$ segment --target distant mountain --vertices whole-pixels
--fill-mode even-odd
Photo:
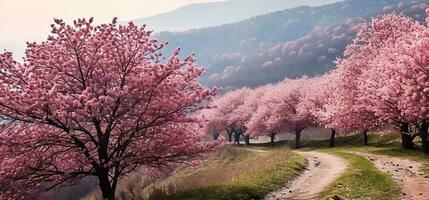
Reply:
[[[206,66],[206,75],[200,80],[209,86],[220,86],[228,89],[246,86],[252,87],[271,82],[275,82],[288,77],[296,77],[304,75],[314,75],[324,73],[333,67],[332,61],[341,56],[346,45],[355,37],[355,24],[387,12],[395,11],[408,13],[411,17],[424,18],[424,9],[428,7],[429,0],[373,0],[369,1],[355,0],[347,0],[345,1],[318,7],[310,7],[306,6],[272,13],[255,17],[240,22],[220,26],[177,33],[163,32],[156,35],[159,40],[170,42],[164,52],[171,52],[172,48],[181,47],[183,54],[196,53],[199,64]]]
[[[265,14],[280,10],[306,5],[313,6],[318,6],[339,1],[341,0],[227,0],[229,1],[224,1],[205,3],[191,4],[169,12],[141,19],[132,20],[139,25],[147,24],[148,28],[157,31],[171,31],[175,32],[198,28],[216,26],[236,22],[247,19],[254,16]]]

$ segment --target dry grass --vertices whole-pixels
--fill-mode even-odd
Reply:
[[[116,198],[120,200],[127,200],[144,199],[142,196],[142,190],[154,182],[155,182],[155,179],[145,176],[140,173],[133,173],[128,176],[121,181],[119,185],[118,183]],[[83,200],[102,200],[101,190],[97,189],[92,192],[84,198],[80,199]]]
[[[294,154],[287,148],[281,148],[273,150],[269,149],[253,148],[238,148],[230,147],[221,150],[214,156],[208,159],[206,163],[198,168],[194,169],[187,168],[179,170],[172,176],[158,182],[152,185],[144,190],[145,197],[149,199],[210,199],[213,197],[216,199],[254,199],[255,195],[259,197],[281,186],[298,174],[305,164],[305,159]]]
[[[179,168],[169,176],[156,180],[146,178],[139,174],[134,174],[126,179],[118,186],[117,195],[117,199],[138,199],[142,200],[151,199],[161,199],[172,198],[171,195],[178,196],[175,194],[221,186],[224,189],[230,187],[245,186],[261,194],[266,193],[282,185],[289,179],[298,174],[299,170],[305,165],[305,159],[294,154],[289,149],[284,147],[275,149],[226,147],[219,149],[217,153],[210,157],[201,166],[193,167]],[[91,200],[100,199],[99,191],[95,191],[84,200]]]

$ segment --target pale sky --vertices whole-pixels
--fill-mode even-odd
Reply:
[[[46,38],[50,30],[50,26],[53,22],[53,18],[61,18],[71,23],[73,19],[85,17],[94,17],[96,23],[109,22],[116,16],[120,21],[124,21],[153,15],[169,11],[191,3],[207,2],[220,0],[0,0],[0,48],[11,48],[16,45],[20,46],[24,45],[26,41],[40,41]]]

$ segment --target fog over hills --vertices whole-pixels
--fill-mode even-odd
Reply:
[[[339,1],[341,0],[230,0],[226,1],[223,1],[207,3],[191,4],[169,12],[145,18],[132,20],[139,25],[147,24],[148,28],[157,31],[171,31],[175,32],[198,28],[216,26],[240,21],[255,16],[269,13],[280,10],[306,5],[311,6],[318,6]]]

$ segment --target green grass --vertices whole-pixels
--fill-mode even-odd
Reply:
[[[336,155],[348,161],[349,165],[348,168],[344,174],[320,194],[320,199],[360,199],[389,200],[398,199],[400,192],[400,188],[388,174],[380,171],[368,160],[360,156],[342,151],[341,148],[336,148],[332,149],[326,149],[321,151]]]
[[[185,180],[187,185],[193,187],[189,188],[180,188],[175,191],[163,191],[164,194],[169,193],[170,195],[164,196],[155,194],[151,196],[154,199],[179,200],[234,200],[261,199],[268,193],[279,188],[297,176],[307,164],[307,160],[303,157],[295,153],[284,147],[272,149],[261,147],[242,148],[231,147],[223,149],[210,159],[202,166],[197,169],[183,169],[174,174],[156,185],[165,185],[161,188],[171,188],[171,185],[183,185]],[[202,185],[201,181],[205,182]]]

